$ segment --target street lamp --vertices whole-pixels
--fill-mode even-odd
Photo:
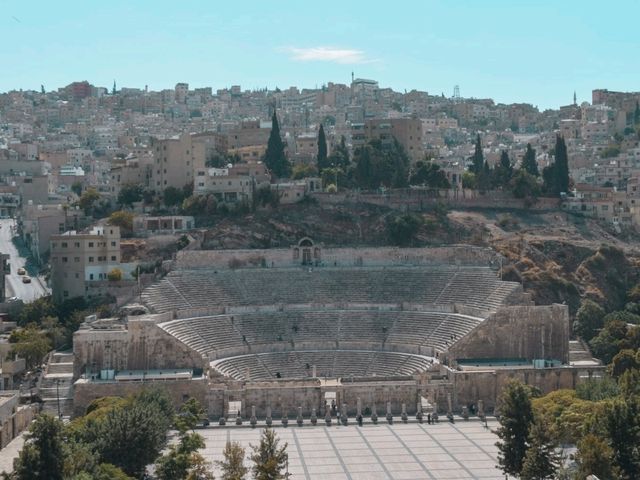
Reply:
[[[60,406],[60,401],[59,388],[60,380],[58,379],[56,379],[56,386],[57,402],[58,418],[60,419],[62,418]]]

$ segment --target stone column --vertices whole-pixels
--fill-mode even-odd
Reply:
[[[348,424],[347,408],[347,404],[345,403],[342,404],[342,408],[341,423],[345,426],[349,425]]]
[[[417,409],[416,418],[421,425],[423,422],[422,404],[421,399],[419,399],[416,406]]]
[[[404,403],[402,403],[402,409],[401,418],[402,422],[406,424],[408,421],[408,416],[406,410],[406,404]]]
[[[363,424],[362,408],[360,396],[357,399],[356,410],[357,408],[356,420],[359,426],[362,426]]]
[[[300,428],[303,424],[302,407],[298,407],[297,423]]]
[[[393,416],[391,412],[391,402],[388,401],[387,403],[386,410],[386,417],[387,421],[391,426],[393,423]]]
[[[271,407],[269,404],[266,408],[266,424],[269,428],[272,424]]]
[[[311,424],[314,426],[317,424],[317,418],[316,409],[317,408],[313,407],[312,408],[310,419]]]
[[[253,427],[255,427],[257,423],[256,410],[255,404],[251,406],[251,410],[250,425]]]
[[[377,424],[378,422],[377,408],[375,402],[372,406],[372,410],[371,419],[374,424]]]

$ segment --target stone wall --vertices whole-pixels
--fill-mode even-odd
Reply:
[[[432,209],[436,204],[443,203],[452,208],[489,208],[501,210],[523,209],[530,210],[539,210],[560,209],[560,199],[542,197],[537,199],[535,204],[529,205],[525,199],[516,199],[510,192],[494,191],[483,193],[472,190],[433,190],[411,189],[397,189],[383,194],[377,193],[368,193],[348,192],[335,194],[320,192],[311,193],[312,197],[322,204],[334,205],[339,204],[366,204],[383,206],[404,211],[420,211]]]
[[[568,306],[555,304],[547,306],[514,306],[501,308],[480,325],[450,348],[447,357],[453,363],[458,359],[523,358],[527,360],[540,359],[555,359],[564,363],[568,363],[569,327]]]
[[[14,405],[13,409],[7,416],[3,415],[0,427],[0,449],[4,448],[9,443],[25,429],[27,428],[38,412],[38,405],[30,405],[20,406]]]
[[[370,248],[322,248],[322,264],[329,266],[367,266],[436,265],[457,265],[486,266],[498,259],[498,254],[490,249],[465,245],[459,246],[424,248],[402,248],[392,247]],[[250,249],[245,250],[232,250],[180,251],[176,253],[175,269],[192,269],[211,268],[222,269],[247,267],[254,268],[264,264],[266,268],[277,267],[290,267],[300,265],[302,260],[294,261],[292,251],[288,249]]]
[[[157,326],[157,320],[155,315],[139,317],[130,317],[128,324],[128,330],[80,330],[75,333],[73,341],[74,361],[74,379],[85,373],[96,373],[103,369],[127,370],[132,369],[144,370],[174,368],[203,369],[207,367],[207,363],[197,351],[193,350]]]
[[[170,396],[176,408],[180,406],[184,401],[190,397],[197,399],[203,406],[207,406],[207,397],[208,393],[207,382],[205,378],[198,378],[190,380],[176,380],[156,381],[134,382],[96,381],[78,380],[74,385],[74,397],[73,402],[74,416],[84,415],[88,405],[95,399],[107,396],[114,396],[123,397],[137,393],[149,388],[158,388],[165,389]]]
[[[493,411],[499,405],[497,400],[506,383],[512,380],[518,380],[528,385],[537,387],[543,395],[558,389],[572,389],[585,378],[589,377],[594,373],[602,374],[605,367],[592,367],[583,369],[568,367],[538,369],[530,368],[506,368],[477,371],[451,371],[449,377],[452,384],[454,410],[459,411],[462,407],[477,403],[478,399],[483,399],[486,411]]]
[[[322,385],[318,379],[271,382],[226,384],[222,383],[211,387],[208,398],[208,413],[211,419],[216,420],[222,415],[235,417],[235,412],[229,412],[229,401],[242,401],[242,416],[246,419],[250,418],[252,405],[256,407],[256,417],[265,418],[268,406],[270,406],[272,417],[279,420],[285,410],[291,419],[295,418],[300,406],[304,417],[309,418],[313,407],[321,419],[324,413],[325,397],[326,392],[335,392],[338,405],[346,403],[348,415],[356,415],[357,399],[361,399],[363,411],[368,406],[371,410],[375,402],[378,414],[382,416],[386,413],[386,403],[390,401],[394,415],[400,414],[404,402],[408,413],[415,413],[420,390],[415,380],[398,380],[388,381],[380,380],[364,382],[345,382],[334,385]]]

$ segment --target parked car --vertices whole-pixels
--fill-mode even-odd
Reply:
[[[31,283],[31,279],[30,277],[25,275],[22,279],[22,283],[26,283],[25,284]]]
[[[21,267],[19,269],[18,267],[17,274],[20,275],[25,275],[26,273],[26,272],[25,268]]]

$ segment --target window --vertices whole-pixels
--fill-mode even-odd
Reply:
[[[63,293],[64,298],[65,297],[68,297],[69,296],[69,292],[65,290]]]
[[[95,262],[94,261],[94,257],[90,256],[89,259],[89,263]]]
[[[61,245],[62,248],[67,248],[68,246],[67,242],[62,242]]]
[[[111,257],[111,261],[116,261],[116,256],[114,255],[112,256]]]
[[[67,263],[68,259],[67,257],[62,257],[62,261],[63,263]]]
[[[93,280],[94,278],[94,274],[92,274],[94,273],[90,274],[90,280]]]
[[[76,257],[78,256],[74,257],[74,262],[78,263],[80,261],[80,257]]]
[[[116,246],[116,242],[115,241],[111,241],[111,246],[114,247]]]
[[[94,247],[94,242],[89,242],[88,246],[91,248]]]
[[[77,248],[81,247],[80,246],[80,242],[74,242],[74,246]]]
[[[78,279],[79,279],[79,273],[75,273],[75,278]]]

